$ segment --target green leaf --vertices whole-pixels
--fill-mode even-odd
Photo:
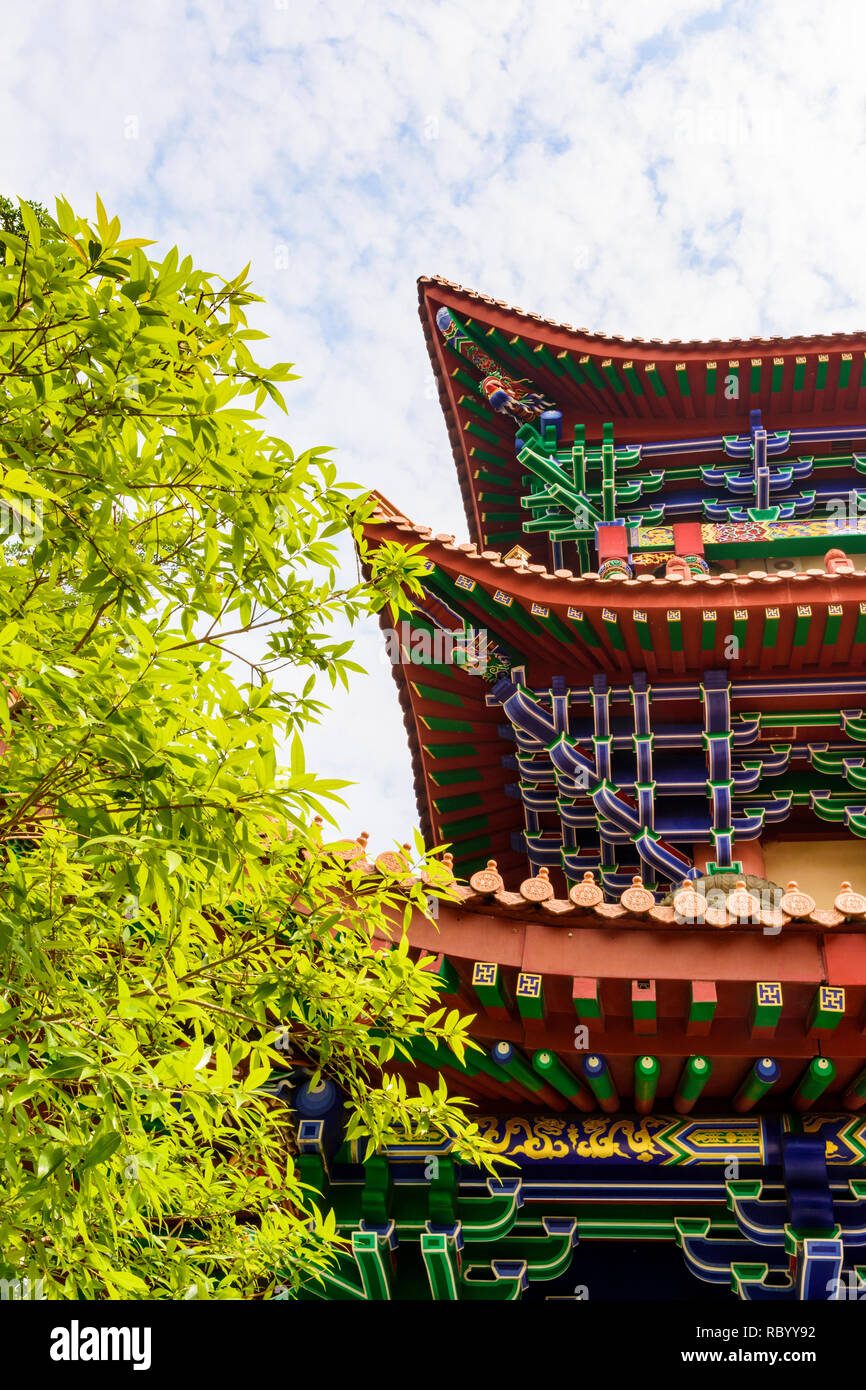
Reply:
[[[121,1144],[121,1135],[112,1130],[99,1136],[90,1146],[79,1163],[79,1167],[84,1170],[105,1162],[114,1154]]]
[[[35,213],[27,202],[21,200],[19,204],[21,219],[29,239],[34,248],[38,249],[41,244],[41,230]]]
[[[43,1180],[53,1175],[65,1160],[65,1150],[61,1146],[51,1145],[42,1151],[39,1155],[37,1167],[37,1178]]]

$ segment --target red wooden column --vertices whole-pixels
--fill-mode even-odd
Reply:
[[[679,557],[689,557],[693,560],[704,561],[704,546],[701,522],[690,521],[686,522],[674,522],[673,527],[675,554]],[[700,563],[697,568],[702,569]]]
[[[629,562],[628,529],[625,525],[611,524],[597,525],[596,532],[599,562],[598,574],[602,578],[623,577],[632,578],[632,570]]]

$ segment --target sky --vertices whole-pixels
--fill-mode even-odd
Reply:
[[[147,0],[30,0],[3,13],[4,76],[0,91],[0,191],[46,203],[62,192],[78,212],[93,215],[97,190],[127,235],[155,237],[154,257],[176,244],[200,266],[231,276],[250,261],[254,289],[268,300],[250,322],[271,335],[259,358],[293,362],[302,379],[287,389],[288,416],[277,427],[296,449],[330,444],[342,475],[381,491],[415,522],[466,539],[466,521],[417,313],[417,275],[438,275],[545,316],[608,334],[681,339],[864,330],[866,326],[866,257],[862,252],[866,170],[866,90],[862,78],[866,7],[857,0],[769,0],[715,4],[692,0],[471,0],[318,3],[314,0]],[[405,731],[377,626],[372,620],[357,631],[356,658],[368,671],[307,739],[309,769],[354,781],[339,819],[346,834],[368,830],[377,849],[408,838],[417,819]]]

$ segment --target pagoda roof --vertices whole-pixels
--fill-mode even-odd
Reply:
[[[562,413],[564,426],[584,425],[590,441],[601,437],[603,423],[613,422],[618,443],[630,444],[672,439],[748,433],[751,412],[761,410],[771,429],[826,428],[829,421],[852,423],[866,411],[866,332],[690,341],[623,338],[558,323],[438,277],[419,278],[420,314],[451,441],[471,537],[478,544],[495,543],[496,537],[510,539],[521,518],[518,501],[522,468],[515,457],[514,422],[509,417],[480,410],[471,374],[437,329],[436,312],[447,308],[500,368],[549,398]],[[737,382],[736,396],[726,388],[733,375]]]
[[[454,876],[453,854],[445,856],[441,885],[450,895],[442,909],[455,931],[465,930],[465,914],[524,923],[599,929],[615,923],[618,929],[642,931],[644,940],[660,941],[667,931],[694,933],[742,932],[766,935],[766,927],[779,926],[813,933],[826,931],[862,933],[866,918],[866,894],[855,890],[850,882],[842,882],[833,900],[821,905],[795,882],[790,882],[774,908],[762,903],[759,891],[752,901],[739,902],[746,881],[716,890],[716,911],[697,921],[698,912],[706,913],[705,893],[712,890],[712,879],[682,884],[683,897],[672,894],[674,904],[657,904],[638,879],[613,902],[606,902],[591,872],[564,898],[557,897],[545,871],[522,880],[517,891],[507,891],[495,860],[464,882]],[[402,854],[388,849],[373,857],[366,832],[343,853],[355,871],[370,877],[397,878],[402,892],[423,881],[411,874],[411,846],[404,846]],[[442,950],[442,939],[416,913],[410,935],[415,942]],[[506,934],[501,936],[504,963],[512,963],[515,948]],[[717,880],[722,885],[738,875],[728,874]]]
[[[527,563],[506,551],[480,547],[476,541],[458,542],[454,534],[433,532],[432,528],[412,522],[382,494],[374,493],[378,505],[367,534],[372,539],[383,525],[394,529],[387,537],[408,544],[426,542],[431,553],[441,553],[443,562],[457,568],[461,564],[484,568],[500,580],[503,573],[522,586],[525,598],[560,596],[563,603],[585,600],[593,592],[606,607],[613,596],[624,597],[621,590],[629,590],[627,604],[634,604],[636,589],[642,595],[666,592],[665,602],[672,598],[674,590],[683,589],[692,594],[691,602],[698,602],[698,589],[705,589],[707,594],[727,593],[733,603],[747,593],[752,598],[774,586],[773,602],[802,603],[807,595],[832,601],[829,586],[842,581],[846,600],[856,596],[866,599],[866,573],[854,569],[832,573],[829,569],[816,567],[790,574],[766,569],[761,557],[756,555],[754,568],[744,575],[734,571],[714,575],[694,574],[686,581],[678,575],[656,576],[644,573],[632,579],[601,578],[597,572],[576,573],[566,569],[551,570],[542,563]]]
[[[480,318],[489,311],[523,322],[524,326],[531,323],[564,334],[589,345],[603,345],[613,350],[639,349],[647,356],[655,355],[658,350],[675,356],[689,355],[708,356],[723,349],[728,352],[753,350],[762,347],[795,348],[802,352],[812,346],[839,346],[850,350],[859,348],[866,351],[866,329],[828,334],[811,334],[783,336],[669,340],[606,334],[600,331],[581,328],[528,311],[439,276],[420,276],[418,282],[422,305],[427,295],[457,296],[460,302],[474,306]],[[444,297],[442,303],[450,303]]]
[[[730,887],[730,877],[684,885],[673,894],[673,906],[659,905],[637,881],[613,902],[604,902],[590,874],[565,899],[555,898],[544,871],[523,881],[516,893],[506,891],[495,863],[473,875],[468,884],[448,880],[448,858],[434,881],[449,895],[440,899],[434,920],[414,908],[407,926],[410,951],[432,956],[429,967],[439,980],[443,1005],[474,1015],[470,1032],[487,1057],[469,1056],[469,1068],[444,1049],[436,1057],[422,1044],[413,1064],[394,1063],[407,1077],[431,1083],[442,1069],[453,1087],[480,1104],[523,1105],[534,1100],[564,1111],[563,1095],[542,1084],[549,1049],[570,1070],[579,1069],[581,1046],[605,1057],[620,1097],[632,1095],[635,1056],[649,1052],[660,1062],[659,1097],[673,1097],[686,1058],[698,1051],[711,1059],[707,1103],[733,1100],[753,1059],[768,1054],[778,1060],[777,1093],[794,1086],[819,1049],[834,1059],[827,1105],[858,1109],[864,1103],[848,1090],[862,1069],[866,896],[843,882],[833,900],[821,906],[794,883],[774,894],[776,906],[765,908],[759,888]],[[362,878],[382,876],[399,895],[414,886],[410,849],[373,854],[364,835],[342,852]],[[392,909],[393,932],[386,928],[373,939],[374,949],[389,950],[405,919],[400,905]],[[496,1067],[497,1049],[517,1050],[518,1069]],[[594,1108],[575,1083],[568,1097],[583,1110]],[[576,1020],[586,1022],[584,1043],[575,1042]],[[543,1065],[533,1084],[532,1070],[540,1058]]]
[[[866,574],[852,569],[835,573],[817,568],[785,577],[758,568],[750,575],[608,578],[544,568],[416,527],[382,498],[366,533],[373,546],[387,540],[426,545],[428,572],[423,603],[432,625],[453,629],[459,619],[486,633],[503,672],[523,666],[529,689],[548,689],[554,677],[565,677],[570,687],[589,686],[600,674],[614,687],[630,687],[635,671],[644,671],[655,687],[682,685],[682,700],[694,699],[707,669],[728,670],[736,710],[760,710],[769,699],[775,727],[799,728],[797,715],[805,699],[810,712],[801,724],[816,723],[815,710],[856,710],[866,704],[859,682],[844,690],[866,657]],[[518,776],[505,756],[516,752],[505,713],[485,680],[464,666],[438,661],[414,663],[405,650],[392,667],[398,686],[411,752],[422,831],[429,843],[453,845],[457,872],[468,872],[492,856],[509,879],[526,866],[526,855],[514,843],[525,827],[523,807],[515,788]],[[738,629],[744,634],[738,657],[726,655],[727,636]],[[859,723],[851,729],[856,740],[863,738]],[[836,638],[827,641],[831,617]]]

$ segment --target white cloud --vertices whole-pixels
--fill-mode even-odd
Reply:
[[[552,317],[611,333],[677,338],[849,330],[866,326],[866,279],[860,233],[866,118],[860,67],[866,11],[854,3],[815,7],[804,0],[768,0],[764,5],[629,1],[616,3],[498,0],[436,4],[209,0],[184,7],[162,0],[135,11],[120,3],[34,1],[3,16],[7,79],[0,97],[0,189],[49,201],[61,190],[80,208],[92,208],[95,189],[129,231],[179,243],[206,267],[232,273],[252,257],[256,286],[270,301],[257,322],[272,334],[274,357],[295,361],[304,379],[289,391],[291,419],[280,426],[296,447],[332,442],[345,474],[381,489],[410,516],[439,530],[466,531],[439,404],[425,394],[430,372],[416,313],[415,277],[434,272]],[[310,740],[310,760],[325,773],[357,778],[346,829],[368,828],[379,843],[404,837],[416,817],[405,737],[390,673],[378,660],[373,625],[360,638],[360,659],[372,672]]]

